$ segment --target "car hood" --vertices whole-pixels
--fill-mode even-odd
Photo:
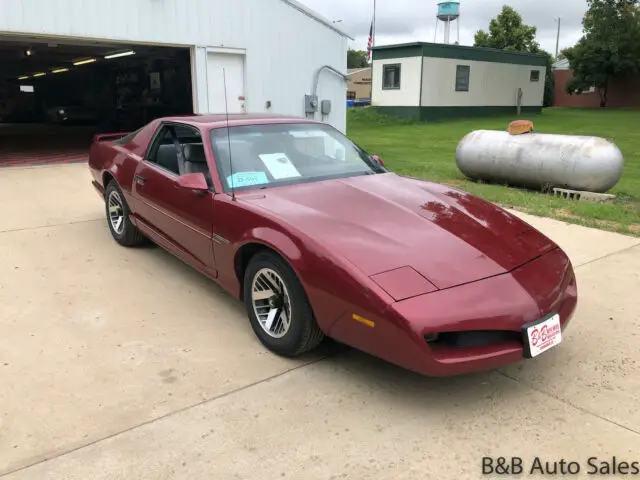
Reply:
[[[344,257],[367,275],[371,276],[409,266],[428,280],[439,290],[505,273],[556,247],[554,243],[517,217],[482,199],[442,185],[400,176],[392,173],[386,173],[310,183],[264,190],[258,195],[248,195],[247,200],[309,236],[337,255]]]

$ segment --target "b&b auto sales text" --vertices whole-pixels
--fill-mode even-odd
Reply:
[[[583,462],[564,460],[566,459],[552,460],[536,457],[526,462],[520,457],[482,457],[482,475],[519,475],[523,474],[536,475],[576,475],[580,473],[585,473],[595,476],[599,475],[636,476],[640,475],[640,461],[624,459],[614,456],[609,458],[589,457]]]

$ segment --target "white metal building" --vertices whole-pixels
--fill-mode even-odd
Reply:
[[[229,112],[265,112],[313,117],[325,121],[344,131],[346,127],[345,78],[349,35],[294,0],[108,0],[21,0],[0,2],[0,122],[62,120],[56,116],[58,111],[82,112],[87,117],[99,111],[103,118],[119,118],[124,128],[122,117],[133,118],[140,123],[165,114],[224,112],[225,104],[222,71],[225,67]],[[317,112],[307,112],[316,104],[304,96],[314,93],[317,84]],[[322,100],[331,100],[331,111],[326,115],[321,112]]]
[[[373,51],[372,105],[379,107],[382,112],[426,120],[456,117],[507,113],[516,112],[520,90],[521,112],[530,113],[542,110],[546,69],[546,57],[542,55],[456,45],[415,42],[404,44],[375,47]]]

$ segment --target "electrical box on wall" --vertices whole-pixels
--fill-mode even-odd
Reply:
[[[323,115],[327,115],[330,114],[331,110],[331,100],[322,100],[321,103],[321,112]]]
[[[314,113],[317,111],[318,107],[318,97],[316,96],[309,95],[305,95],[305,113],[310,114],[310,113]]]

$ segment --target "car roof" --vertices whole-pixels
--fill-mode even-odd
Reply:
[[[286,123],[321,123],[314,120],[300,117],[283,115],[254,113],[246,113],[242,114],[228,114],[228,125],[233,126]],[[227,126],[227,115],[223,114],[195,114],[191,115],[164,117],[159,119],[160,121],[177,122],[204,128],[218,128]]]

